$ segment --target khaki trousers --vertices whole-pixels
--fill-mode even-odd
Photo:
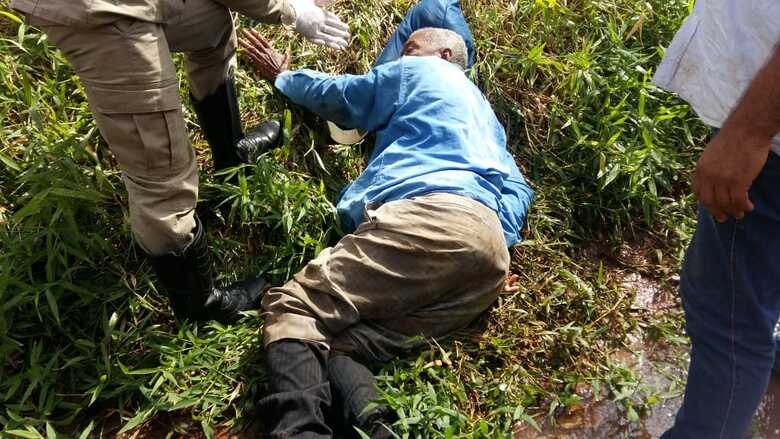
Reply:
[[[190,144],[184,121],[176,71],[171,52],[184,52],[186,69],[191,91],[195,98],[202,98],[214,92],[230,73],[234,62],[236,36],[229,8],[213,0],[187,0],[180,14],[170,14],[166,23],[151,22],[117,14],[109,21],[103,13],[100,24],[93,26],[66,25],[35,16],[28,17],[31,23],[43,29],[49,38],[68,58],[83,84],[99,130],[117,159],[128,191],[131,227],[138,243],[149,253],[156,256],[184,250],[191,242],[195,225],[194,214],[198,193],[198,175],[195,154]],[[248,9],[249,0],[233,1],[244,10]],[[255,0],[258,9],[268,8],[267,2]]]
[[[335,246],[324,250],[291,280],[281,287],[271,289],[263,298],[264,345],[283,339],[299,339],[323,343],[333,349],[375,361],[389,360],[401,351],[426,343],[426,338],[444,337],[467,325],[495,301],[503,286],[509,267],[510,259],[499,220],[493,211],[480,203],[457,195],[438,193],[411,199],[390,202],[366,212],[367,220],[352,234],[346,236]]]

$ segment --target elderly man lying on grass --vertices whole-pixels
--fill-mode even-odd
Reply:
[[[376,145],[363,173],[343,191],[337,207],[349,232],[333,248],[327,248],[283,286],[269,290],[262,302],[265,321],[264,340],[271,393],[259,405],[270,437],[330,437],[337,425],[355,426],[374,438],[389,434],[386,407],[365,411],[369,401],[378,399],[372,374],[358,361],[387,361],[401,352],[425,343],[425,339],[445,337],[469,324],[495,301],[504,284],[511,260],[507,249],[518,242],[532,193],[506,148],[505,133],[486,99],[464,73],[468,57],[464,39],[451,30],[426,28],[415,31],[405,42],[401,59],[376,66],[365,75],[328,75],[308,70],[287,71],[289,57],[278,54],[258,33],[246,33],[242,43],[259,73],[290,99],[338,125],[377,133]]]

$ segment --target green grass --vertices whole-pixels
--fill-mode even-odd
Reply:
[[[509,146],[537,193],[522,246],[514,249],[512,271],[521,276],[521,291],[503,297],[482,320],[454,339],[376,367],[384,396],[401,417],[398,428],[404,437],[505,437],[517,422],[537,422],[580,400],[574,389],[579,384],[608,389],[630,418],[649,410],[656,399],[640,391],[641,378],[610,360],[627,342],[627,334],[638,332],[655,339],[676,341],[681,333],[679,312],[659,316],[633,308],[632,292],[620,288],[617,270],[638,272],[671,288],[684,246],[693,231],[693,204],[687,176],[706,132],[686,105],[650,84],[650,77],[670,39],[693,3],[687,0],[557,0],[513,1],[463,0],[476,41],[479,60],[473,74],[507,129]],[[254,403],[266,390],[259,338],[263,323],[254,315],[231,327],[211,325],[176,327],[164,296],[155,289],[149,266],[130,239],[126,195],[119,172],[90,115],[82,87],[66,61],[38,32],[0,14],[0,385],[0,437],[74,437],[111,436],[118,431],[193,432],[238,431],[255,421]],[[285,120],[285,144],[261,159],[254,173],[232,186],[210,172],[208,152],[191,111],[187,121],[202,165],[200,214],[208,226],[217,270],[224,282],[261,270],[279,284],[340,235],[332,203],[343,184],[358,175],[368,142],[356,148],[326,145],[321,122],[288,103],[266,84],[257,81],[243,63],[237,74],[246,125],[271,116]],[[331,72],[365,72],[411,1],[369,2],[342,0],[335,9],[349,20],[354,37],[349,53],[325,51],[276,28],[260,26],[280,50],[292,45],[295,65]],[[646,259],[641,264],[621,257],[621,248],[645,241]]]

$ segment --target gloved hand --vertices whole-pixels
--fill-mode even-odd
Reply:
[[[319,7],[311,0],[288,0],[288,4],[295,10],[295,21],[293,29],[314,43],[327,46],[336,49],[343,49],[347,47],[350,36],[349,30],[346,24],[341,21],[336,15],[331,12],[323,10]]]

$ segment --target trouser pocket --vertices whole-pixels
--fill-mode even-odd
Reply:
[[[189,143],[181,110],[170,110],[152,113],[132,114],[95,114],[99,128],[123,171],[133,176],[145,178],[171,177],[190,167],[195,158],[194,152]]]

